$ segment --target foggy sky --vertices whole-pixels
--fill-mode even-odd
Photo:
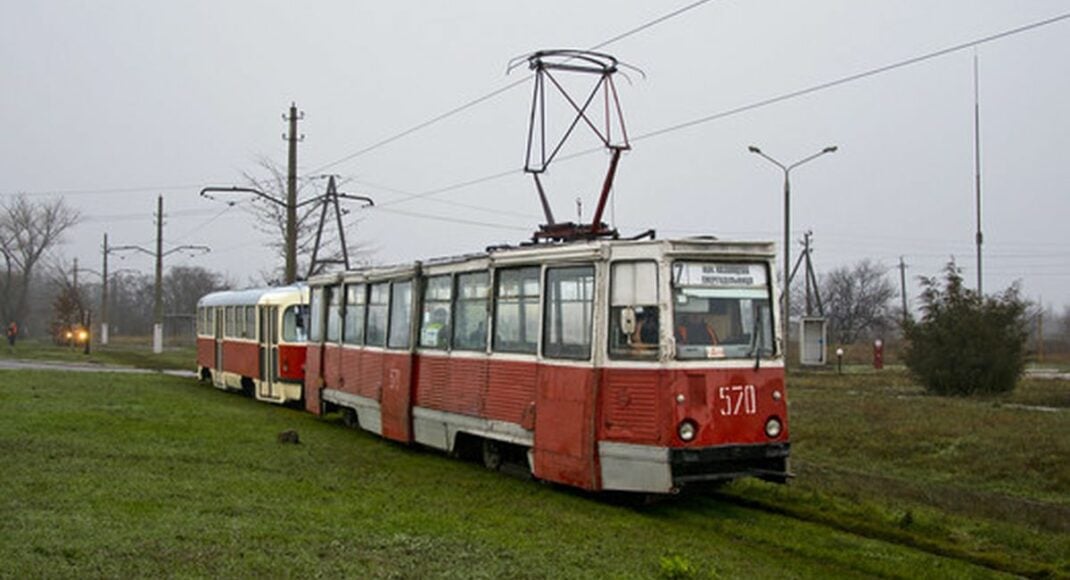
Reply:
[[[689,2],[344,2],[187,1],[167,2],[72,1],[4,2],[5,34],[0,37],[0,79],[5,94],[0,112],[0,195],[63,196],[86,216],[60,251],[99,270],[102,233],[114,244],[153,244],[156,196],[165,195],[165,245],[206,244],[213,253],[193,259],[173,254],[165,266],[195,263],[224,273],[238,286],[256,282],[277,263],[243,205],[232,208],[197,196],[202,186],[238,184],[262,156],[286,165],[283,114],[293,100],[303,112],[300,175],[336,172],[346,180],[343,190],[374,197],[379,208],[350,213],[348,235],[366,245],[366,259],[382,264],[478,251],[489,245],[523,241],[543,218],[530,177],[522,173],[531,81],[438,123],[342,163],[336,161],[526,76],[523,68],[506,75],[508,60],[542,48],[589,48],[685,5]],[[608,219],[626,235],[654,227],[662,238],[704,234],[735,239],[782,240],[782,174],[746,149],[752,144],[787,164],[834,144],[840,149],[792,172],[792,238],[812,229],[819,272],[870,257],[891,268],[905,257],[912,300],[917,298],[916,275],[933,275],[953,255],[974,286],[974,50],[964,50],[808,95],[654,136],[658,131],[1070,12],[1066,1],[713,1],[601,48],[645,72],[617,82],[633,149],[621,161]],[[1070,234],[1064,222],[1070,213],[1070,19],[979,46],[985,291],[997,291],[1020,279],[1026,296],[1059,306],[1070,304]],[[595,154],[555,163],[545,181],[558,219],[573,219],[580,196],[588,220],[609,157]],[[150,257],[134,255],[111,266],[153,270]],[[512,170],[511,175],[431,195],[426,193]],[[580,139],[562,154],[585,150],[592,141]]]

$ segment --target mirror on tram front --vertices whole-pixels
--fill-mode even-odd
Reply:
[[[626,307],[621,310],[620,319],[620,328],[622,333],[630,338],[635,333],[636,327],[636,312],[634,308],[630,307]]]

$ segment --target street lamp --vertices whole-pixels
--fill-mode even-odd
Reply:
[[[747,149],[752,153],[757,154],[782,170],[784,175],[784,241],[783,245],[784,263],[783,275],[784,285],[782,293],[783,299],[782,325],[784,362],[786,370],[788,362],[790,320],[790,181],[789,177],[791,170],[823,155],[837,151],[838,146],[829,146],[818,152],[789,165],[784,164],[764,153],[756,146],[751,145]]]
[[[191,257],[200,253],[207,253],[211,251],[207,246],[199,245],[184,245],[173,248],[165,252],[162,249],[162,237],[158,234],[156,252],[137,245],[127,245],[110,247],[110,251],[115,252],[134,251],[155,257],[154,316],[153,343],[153,352],[157,354],[162,353],[163,329],[162,278],[163,264],[163,258],[176,252],[188,252]],[[160,213],[162,216],[162,204]]]

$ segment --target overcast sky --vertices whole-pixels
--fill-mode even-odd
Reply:
[[[379,207],[350,214],[348,235],[364,242],[371,262],[388,263],[478,251],[491,244],[523,241],[543,218],[530,177],[522,173],[531,80],[438,123],[344,161],[338,161],[526,76],[524,68],[505,74],[509,60],[542,48],[592,48],[691,3],[627,1],[454,2],[72,1],[4,1],[5,33],[0,36],[0,127],[0,195],[63,196],[86,216],[61,251],[99,270],[101,235],[108,231],[111,244],[153,244],[156,196],[165,195],[167,245],[206,244],[214,251],[203,258],[169,257],[168,265],[199,263],[245,286],[276,264],[246,209],[199,198],[200,186],[239,183],[262,156],[286,165],[283,114],[293,100],[304,113],[299,159],[301,176],[335,172],[347,180],[343,190],[373,196]],[[840,150],[792,171],[792,238],[812,229],[819,272],[870,257],[892,268],[903,255],[916,299],[915,275],[933,275],[953,255],[974,285],[974,49],[963,50],[791,99],[660,134],[665,129],[1070,13],[1066,0],[710,1],[600,48],[645,71],[617,83],[633,148],[621,161],[608,219],[626,235],[655,227],[660,238],[696,235],[782,241],[782,173],[746,148],[752,144],[788,164],[834,144]],[[978,45],[986,291],[1021,280],[1026,296],[1059,306],[1070,304],[1070,228],[1070,19]],[[609,157],[596,153],[553,164],[545,182],[558,218],[574,218],[578,196],[589,215]],[[118,265],[152,272],[151,258],[133,255]],[[512,171],[503,177],[430,195],[413,196]],[[590,147],[580,139],[565,154]]]

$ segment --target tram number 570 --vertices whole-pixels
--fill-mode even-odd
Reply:
[[[754,384],[736,385],[720,387],[718,390],[718,396],[721,404],[720,413],[723,416],[731,416],[743,414],[752,415],[756,413],[756,392]]]

